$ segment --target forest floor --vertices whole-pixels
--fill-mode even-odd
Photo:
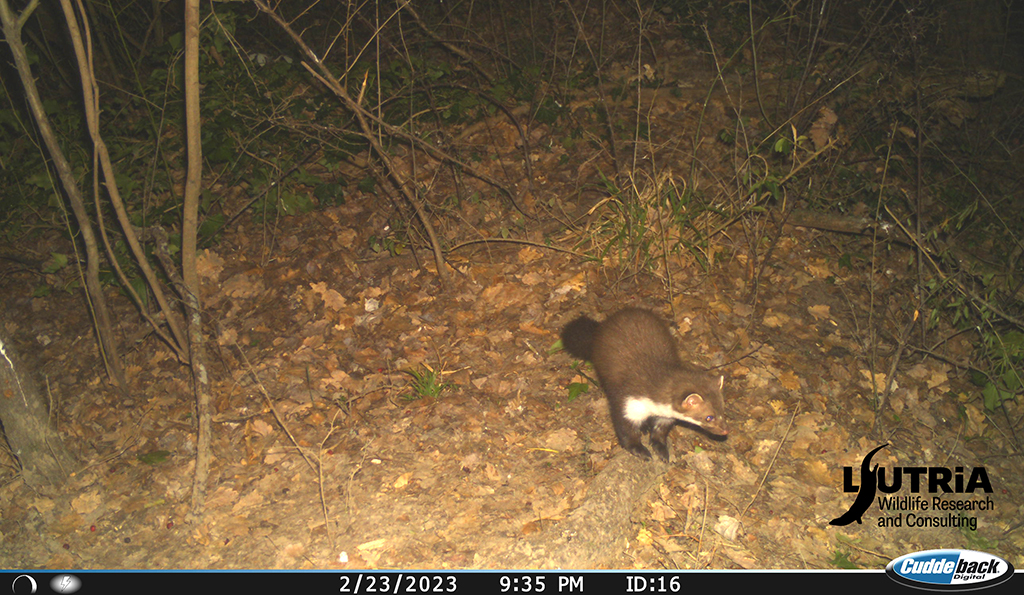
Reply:
[[[1024,473],[1002,414],[993,418],[961,368],[895,347],[898,331],[877,312],[904,312],[914,274],[900,248],[869,259],[870,239],[786,226],[764,266],[750,259],[746,233],[738,224],[713,239],[710,271],[676,266],[670,279],[646,272],[624,276],[625,263],[579,258],[581,233],[558,222],[588,223],[587,213],[602,197],[580,191],[581,180],[596,179],[598,164],[561,159],[556,148],[533,163],[537,185],[522,207],[539,221],[525,221],[524,243],[478,243],[448,253],[451,283],[441,288],[429,254],[375,252],[368,247],[388,224],[392,206],[376,196],[353,192],[342,205],[269,223],[242,222],[200,255],[215,407],[213,461],[204,516],[187,522],[196,447],[189,373],[152,335],[139,334],[138,315],[113,288],[131,393],[125,397],[108,385],[79,290],[33,297],[41,277],[9,268],[0,273],[1,330],[50,396],[55,424],[83,464],[60,491],[43,494],[24,485],[9,456],[0,477],[0,566],[7,568],[192,568],[215,569],[502,568],[523,559],[523,546],[555,539],[563,522],[593,497],[592,486],[612,467],[656,470],[622,512],[629,530],[595,558],[594,566],[614,568],[879,568],[903,553],[934,548],[984,549],[1024,568]],[[582,374],[594,374],[554,347],[561,326],[582,312],[600,318],[626,305],[651,308],[669,321],[685,359],[725,375],[728,438],[721,442],[684,426],[672,430],[672,465],[641,462],[617,446],[601,391]],[[859,525],[830,526],[856,498],[842,489],[847,466],[859,486],[861,460],[872,448],[889,442],[874,458],[891,479],[894,467],[984,468],[994,492],[941,494],[942,502],[989,499],[991,508],[963,513],[882,511],[874,502]],[[663,138],[683,138],[701,108],[694,98],[668,94],[649,98]],[[447,213],[480,228],[500,214],[493,202],[463,200]],[[871,378],[882,388],[895,354],[900,358],[878,436]],[[941,345],[945,360],[965,362],[973,356],[969,336],[961,333]],[[56,234],[32,247],[38,254],[68,250]],[[921,516],[976,526],[913,527]],[[418,395],[415,382],[437,376],[437,395]],[[589,383],[589,390],[570,399],[572,383]],[[712,130],[721,109],[703,114]],[[600,520],[589,525],[595,534],[610,530]]]

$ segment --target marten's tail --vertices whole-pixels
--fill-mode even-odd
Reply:
[[[565,350],[571,355],[580,359],[590,361],[593,354],[594,339],[599,326],[598,322],[586,316],[581,316],[566,325],[561,332],[562,343]]]

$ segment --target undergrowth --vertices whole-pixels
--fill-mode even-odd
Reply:
[[[876,266],[882,253],[901,254],[912,266],[891,292],[903,292],[897,308],[881,308],[883,288],[870,287],[868,345],[878,355],[883,328],[912,329],[888,334],[901,348],[894,357],[944,357],[943,344],[964,332],[977,340],[972,360],[948,362],[970,371],[989,412],[1002,411],[1022,393],[1024,257],[1024,211],[1016,205],[1020,182],[1012,172],[1022,110],[1020,74],[1000,59],[1013,32],[984,37],[987,47],[966,47],[957,36],[977,21],[924,4],[877,0],[862,3],[698,2],[663,0],[649,4],[609,2],[595,7],[576,2],[486,3],[474,11],[464,3],[429,3],[419,8],[353,7],[350,13],[314,2],[279,7],[286,21],[365,113],[357,114],[324,90],[326,81],[294,39],[268,19],[252,19],[251,7],[216,3],[204,15],[200,38],[205,175],[200,246],[216,246],[226,228],[245,215],[276,236],[287,217],[344,204],[355,192],[380,197],[362,240],[370,253],[397,255],[428,244],[431,224],[441,228],[442,251],[466,237],[498,240],[553,236],[552,221],[579,230],[577,248],[627,277],[650,274],[672,292],[676,274],[712,273],[731,233],[751,259],[751,302],[784,223],[812,210],[836,226],[864,220],[861,243],[839,258],[839,267]],[[170,228],[172,253],[179,249],[181,163],[184,152],[181,88],[182,34],[162,4],[128,3],[139,10],[95,14],[95,37],[107,41],[98,55],[103,129],[133,226]],[[10,247],[52,231],[78,242],[34,127],[23,108],[19,87],[1,87],[0,240]],[[84,137],[74,78],[48,75],[75,69],[52,44],[31,45],[49,115],[84,187],[90,187],[93,151]],[[580,174],[585,217],[568,221],[559,200],[544,197],[533,162]],[[145,293],[99,186],[89,214],[115,234],[107,259],[117,259],[137,293]],[[694,132],[685,138],[660,137],[661,117],[682,121]],[[681,101],[668,117],[653,110],[659,94]],[[54,40],[40,19],[29,19],[30,39]],[[75,282],[53,285],[52,275],[32,282],[66,290]],[[373,115],[372,135],[358,122]],[[986,11],[986,6],[949,9]]]

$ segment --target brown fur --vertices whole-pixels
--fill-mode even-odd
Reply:
[[[562,331],[563,346],[571,355],[591,361],[608,400],[610,414],[619,444],[638,457],[650,459],[650,452],[641,444],[641,434],[649,430],[651,446],[662,460],[669,460],[667,435],[677,420],[698,426],[714,435],[725,436],[728,432],[724,423],[724,406],[721,389],[723,379],[712,377],[702,370],[681,360],[667,325],[650,311],[634,308],[619,310],[600,323],[584,316],[569,323]]]

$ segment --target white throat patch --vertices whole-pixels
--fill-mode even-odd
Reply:
[[[669,404],[658,403],[647,397],[637,396],[627,396],[624,400],[624,417],[636,425],[640,425],[647,419],[651,417],[657,417],[675,419],[688,422],[699,426],[703,422],[673,409]]]

